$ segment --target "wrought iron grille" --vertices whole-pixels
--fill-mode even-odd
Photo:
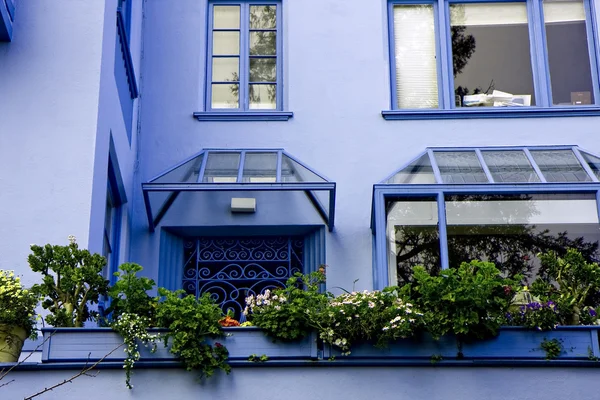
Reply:
[[[232,311],[237,319],[245,320],[241,312],[245,306],[245,298],[251,294],[259,294],[265,290],[284,286],[287,279],[295,273],[303,271],[303,255],[304,239],[299,237],[204,237],[184,242],[184,261],[183,288],[188,293],[198,296],[209,292],[225,312]]]

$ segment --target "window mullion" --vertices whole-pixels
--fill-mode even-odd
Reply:
[[[586,29],[588,45],[588,52],[590,60],[590,68],[593,87],[594,95],[594,104],[599,104],[600,92],[598,75],[600,74],[600,70],[598,67],[598,46],[596,46],[597,38],[595,35],[597,31],[597,26],[595,18],[593,18],[594,2],[593,0],[583,0],[586,18]]]
[[[445,197],[443,192],[439,192],[437,196],[438,212],[438,228],[440,243],[440,251],[441,269],[449,269],[448,243],[447,238],[447,223],[446,218]]]
[[[438,0],[434,5],[437,9],[437,21],[436,25],[437,31],[439,57],[438,66],[440,73],[439,81],[440,91],[440,108],[445,109],[454,108],[455,104],[452,54],[452,43],[450,30],[449,4],[448,0]]]
[[[552,104],[552,97],[547,52],[542,1],[540,0],[535,0],[527,2],[529,32],[530,36],[530,46],[534,85],[535,97],[535,104],[540,107],[550,107]]]
[[[239,89],[240,99],[240,109],[245,110],[249,109],[248,93],[249,71],[249,15],[250,5],[247,3],[241,5],[241,11],[240,15],[241,19],[240,24],[240,85]]]

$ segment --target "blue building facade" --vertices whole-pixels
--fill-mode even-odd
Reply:
[[[279,282],[294,271],[312,271],[327,263],[327,289],[379,289],[402,281],[402,266],[430,262],[434,268],[450,268],[457,259],[458,238],[471,225],[496,227],[523,224],[592,243],[598,242],[600,145],[596,136],[600,115],[598,7],[593,0],[540,1],[379,0],[375,1],[205,0],[5,1],[0,0],[0,179],[3,189],[0,199],[0,268],[17,270],[26,283],[34,283],[26,261],[30,243],[66,244],[68,235],[75,235],[80,245],[108,257],[107,279],[122,261],[136,262],[161,286],[196,293],[208,291],[223,293],[222,306],[239,312],[240,299],[230,295],[235,287],[258,292],[274,282],[204,278],[203,267],[214,274],[234,264],[247,273],[255,263]],[[596,369],[568,363],[395,363],[380,360],[367,363],[311,363],[247,364],[199,385],[192,374],[168,366],[148,365],[135,371],[133,393],[124,388],[122,370],[107,367],[95,378],[83,377],[44,395],[48,398],[192,398],[204,395],[214,398],[361,398],[367,396],[417,398],[527,398],[596,395]],[[79,364],[46,365],[33,363],[11,373],[15,381],[0,389],[3,399],[22,398],[79,372]],[[217,255],[250,249],[272,249],[287,268],[281,274],[257,253],[242,262],[233,256],[219,265]],[[402,227],[415,227],[434,238],[430,254],[407,245]]]

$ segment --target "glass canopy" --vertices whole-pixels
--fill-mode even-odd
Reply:
[[[485,184],[501,183],[598,182],[600,175],[600,158],[582,150],[575,146],[538,146],[534,147],[493,147],[471,148],[430,148],[381,183],[388,184]]]
[[[335,201],[335,183],[330,181],[281,149],[206,149],[164,172],[142,185],[150,229],[153,231],[181,191],[197,192],[214,191],[303,191],[308,197],[328,225],[329,229],[333,230]]]

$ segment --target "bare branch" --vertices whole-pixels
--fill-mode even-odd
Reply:
[[[35,347],[35,349],[28,354],[24,359],[19,361],[12,366],[7,370],[5,371],[4,369],[0,370],[0,381],[4,379],[11,371],[28,360],[33,354],[41,348],[42,348],[45,343],[53,336],[53,333],[47,336],[39,345]],[[10,382],[0,385],[0,387],[4,386],[13,381],[10,381]]]

